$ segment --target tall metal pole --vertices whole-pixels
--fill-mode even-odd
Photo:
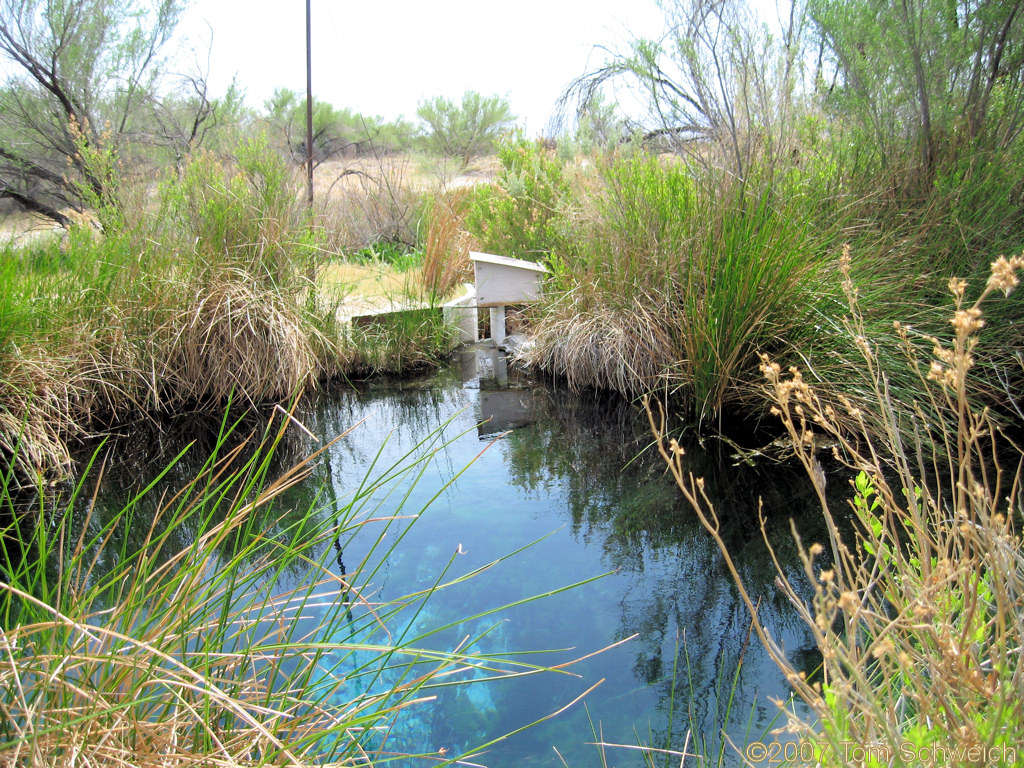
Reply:
[[[307,198],[308,206],[312,210],[314,197],[313,190],[313,122],[312,72],[311,59],[311,0],[306,0],[306,62],[307,84],[306,115],[306,152],[307,174]]]

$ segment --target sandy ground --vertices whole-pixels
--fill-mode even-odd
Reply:
[[[452,161],[417,155],[389,155],[378,158],[368,157],[334,159],[321,164],[314,171],[314,195],[328,194],[339,189],[358,188],[366,183],[381,180],[392,186],[408,185],[421,192],[471,186],[494,181],[500,170],[500,162],[496,156],[477,158],[463,171],[459,172]]]
[[[422,303],[414,298],[419,294],[418,270],[401,273],[385,265],[365,264],[331,263],[322,270],[319,281],[320,288],[328,298],[340,301],[338,315],[340,320],[348,320],[354,316],[421,307]]]
[[[64,233],[64,229],[50,220],[43,217],[18,211],[6,211],[0,214],[0,247],[8,244],[25,245],[50,239],[60,239]]]

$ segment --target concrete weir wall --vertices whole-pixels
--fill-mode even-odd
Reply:
[[[541,282],[547,270],[539,264],[494,254],[471,252],[470,258],[474,266],[475,284],[464,284],[462,294],[439,307],[414,306],[392,307],[385,310],[351,317],[351,322],[358,326],[380,322],[385,316],[403,312],[440,312],[444,322],[456,328],[455,345],[476,343],[479,339],[478,309],[485,308],[490,310],[491,337],[495,346],[500,346],[505,341],[505,306],[537,301],[541,294]]]
[[[476,306],[490,308],[491,339],[496,347],[503,344],[505,337],[505,306],[533,302],[540,297],[542,290],[541,282],[547,270],[541,265],[531,262],[498,255],[475,252],[470,252],[470,258],[474,266],[476,294]]]
[[[444,322],[458,329],[457,344],[471,344],[478,341],[477,293],[476,286],[468,283],[463,286],[464,290],[462,295],[457,298],[445,303],[442,307],[442,315]]]

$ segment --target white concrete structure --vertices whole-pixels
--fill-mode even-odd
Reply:
[[[472,344],[478,341],[477,323],[478,319],[475,286],[467,283],[463,287],[462,295],[445,303],[442,307],[443,318],[445,323],[456,328],[459,333],[458,343]]]
[[[497,347],[505,339],[505,305],[536,301],[540,297],[543,274],[548,271],[541,265],[531,262],[498,255],[475,252],[470,252],[470,258],[474,266],[477,306],[490,308],[491,337]]]

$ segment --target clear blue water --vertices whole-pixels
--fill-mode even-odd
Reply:
[[[715,547],[664,472],[636,406],[615,399],[572,395],[552,386],[506,376],[486,353],[470,353],[434,376],[323,395],[305,405],[298,416],[312,433],[328,439],[360,424],[330,449],[306,487],[294,492],[296,505],[315,496],[326,514],[354,494],[373,465],[386,467],[439,428],[448,442],[434,449],[418,480],[406,475],[378,493],[366,507],[378,516],[422,511],[415,519],[392,522],[387,535],[398,542],[383,563],[371,545],[383,524],[368,524],[342,547],[347,570],[374,570],[367,599],[386,602],[476,570],[520,548],[525,550],[464,582],[437,593],[411,622],[411,632],[429,634],[423,642],[445,651],[469,640],[471,651],[497,654],[558,649],[534,660],[550,666],[629,640],[570,667],[572,674],[547,674],[435,691],[436,699],[410,708],[396,723],[387,748],[455,755],[554,713],[595,685],[586,698],[550,720],[499,742],[471,762],[497,767],[602,765],[596,742],[677,748],[700,739],[716,754],[724,732],[740,747],[771,727],[779,709],[770,700],[787,698],[786,682],[750,632],[749,617]],[[704,476],[724,523],[723,534],[766,623],[799,664],[814,665],[808,636],[789,605],[773,586],[775,574],[756,525],[758,497],[763,498],[770,532],[782,562],[798,564],[789,535],[789,518],[795,518],[806,540],[814,540],[817,527],[812,490],[801,475],[780,467],[738,468],[720,443],[690,447],[686,458],[695,473]],[[625,748],[606,748],[608,765],[642,765],[642,756]],[[599,576],[580,586],[515,607],[501,607]],[[323,675],[343,675],[343,666]],[[725,764],[737,762],[730,749]]]

